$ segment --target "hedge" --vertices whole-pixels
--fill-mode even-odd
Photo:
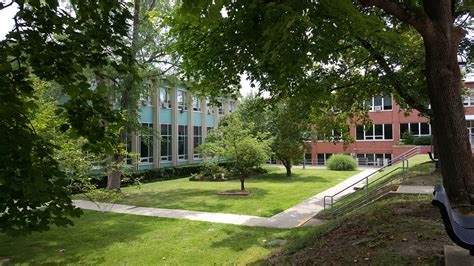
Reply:
[[[123,175],[121,186],[124,187],[128,186],[132,184],[137,180],[143,183],[158,181],[170,180],[185,177],[199,172],[201,167],[201,164],[191,165],[162,168],[158,168],[142,170],[127,172],[125,174],[125,181]],[[105,188],[107,184],[107,173],[97,174],[91,175],[91,183],[98,188]]]

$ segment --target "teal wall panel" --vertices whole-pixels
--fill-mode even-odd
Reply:
[[[186,111],[183,112],[179,111],[178,114],[178,124],[181,125],[187,125],[188,123],[188,112]]]
[[[214,115],[210,114],[212,115],[207,115],[207,127],[214,127]]]
[[[194,112],[193,115],[193,125],[196,126],[201,126],[202,120],[202,113],[200,112]]]
[[[172,122],[172,110],[170,109],[161,108],[160,111],[160,123],[163,124],[171,124]]]
[[[153,110],[154,108],[150,106],[142,106],[140,112],[140,122],[145,123],[152,123],[153,121]]]

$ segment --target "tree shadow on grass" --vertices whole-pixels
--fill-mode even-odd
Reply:
[[[248,181],[255,183],[269,182],[274,183],[289,183],[287,184],[296,183],[326,183],[333,182],[332,178],[328,176],[316,175],[311,175],[311,176],[300,174],[292,174],[292,177],[288,177],[283,173],[274,173],[270,174],[265,174],[249,178]]]
[[[127,216],[122,214],[104,213],[92,211],[85,211],[84,215],[74,220],[74,227],[57,227],[53,226],[49,231],[40,233],[34,233],[28,236],[10,237],[0,235],[0,255],[12,258],[12,263],[17,264],[42,264],[46,263],[51,264],[100,264],[105,262],[105,258],[111,256],[108,249],[111,245],[132,242],[148,231],[147,223],[151,219],[156,219],[156,217],[151,217]]]

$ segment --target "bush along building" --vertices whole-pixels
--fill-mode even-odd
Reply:
[[[138,169],[148,169],[187,165],[200,163],[202,159],[199,154],[195,152],[195,148],[203,143],[210,129],[217,128],[218,122],[224,115],[235,111],[238,103],[236,99],[225,97],[219,97],[220,106],[211,106],[210,98],[193,93],[184,83],[175,84],[167,80],[162,80],[159,84],[150,86],[150,91],[146,96],[142,96],[140,100],[140,124],[160,133],[160,137],[150,133],[143,133],[130,136],[127,141],[127,151],[139,155]],[[126,161],[131,164],[132,159]]]
[[[356,158],[359,164],[366,165],[383,165],[392,159],[404,153],[416,146],[420,146],[420,153],[426,153],[431,151],[431,126],[427,118],[419,116],[419,112],[415,110],[410,111],[408,114],[394,101],[393,96],[377,96],[364,103],[366,106],[370,106],[369,117],[373,122],[373,126],[369,127],[361,125],[350,125],[350,133],[355,141],[344,148],[342,143],[336,143],[321,141],[314,141],[308,142],[311,146],[311,152],[305,154],[305,163],[316,165],[325,165],[328,159],[334,154],[349,154]],[[467,125],[466,126],[470,136],[471,146],[474,149],[474,82],[464,82],[470,92],[464,98]]]

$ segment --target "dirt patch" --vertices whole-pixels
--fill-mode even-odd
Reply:
[[[443,251],[444,245],[452,245],[445,231],[438,211],[430,203],[430,197],[413,197],[392,198],[377,203],[369,208],[360,210],[352,217],[327,233],[316,235],[304,245],[304,248],[292,250],[289,248],[271,256],[263,263],[275,265],[286,264],[301,265],[315,264],[332,265],[342,265],[358,263],[365,263],[378,265],[421,264],[443,264]]]
[[[219,195],[232,196],[246,196],[250,195],[250,191],[244,190],[231,190],[227,191],[224,191],[216,193]]]

